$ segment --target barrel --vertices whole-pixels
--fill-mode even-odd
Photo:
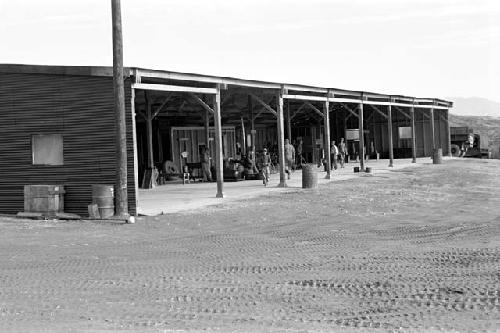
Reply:
[[[92,186],[92,203],[97,204],[99,212],[101,218],[108,218],[114,216],[114,189],[113,185],[105,185],[97,184]]]
[[[360,167],[354,167],[353,169],[354,173],[356,173],[360,172]]]
[[[442,148],[436,148],[438,149],[434,149],[433,154],[433,164],[442,164]]]
[[[41,213],[49,215],[55,215],[55,213],[62,212],[64,211],[64,185],[24,185],[24,212],[32,212]]]
[[[365,170],[366,173],[371,173],[372,172],[372,168],[370,167],[366,167]]]
[[[310,164],[303,164],[302,167],[302,188],[317,188],[318,186],[318,176],[314,165]]]

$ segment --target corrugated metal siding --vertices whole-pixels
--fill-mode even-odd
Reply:
[[[23,184],[64,184],[66,189],[65,202],[65,211],[87,216],[87,206],[91,201],[91,184],[114,184],[116,175],[115,160],[115,137],[112,77],[73,76],[36,74],[0,74],[0,160],[0,213],[15,213],[23,210]],[[62,134],[64,143],[64,166],[32,166],[31,135],[37,133],[55,133]],[[131,93],[130,82],[126,81],[126,88],[128,167],[128,190],[131,215],[136,213],[135,199],[132,128],[130,99]]]

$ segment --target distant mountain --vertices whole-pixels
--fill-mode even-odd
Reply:
[[[452,109],[450,111],[451,114],[462,116],[481,116],[500,117],[500,103],[483,98],[475,97],[466,98],[458,97],[448,97],[447,100],[453,101],[454,104]]]

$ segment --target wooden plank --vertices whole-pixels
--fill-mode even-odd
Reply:
[[[179,86],[174,85],[154,84],[139,83],[135,83],[131,85],[135,89],[147,90],[152,91],[158,91],[181,92],[186,92],[206,94],[216,94],[217,89],[213,88],[201,88],[197,87]]]
[[[273,114],[273,115],[277,117],[278,116],[276,111],[262,100],[262,99],[257,96],[253,94],[250,94],[250,96],[251,96],[260,104],[268,111]]]
[[[287,94],[282,96],[284,97],[282,98],[287,99],[303,100],[310,101],[320,101],[322,102],[327,101],[327,97],[317,96],[298,95],[293,95]]]

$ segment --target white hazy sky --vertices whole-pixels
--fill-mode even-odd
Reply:
[[[477,96],[500,101],[500,0],[211,0],[122,0],[125,66],[129,66],[313,85],[426,97]],[[57,65],[112,65],[111,25],[111,6],[109,0],[0,0],[0,63],[52,64]]]

